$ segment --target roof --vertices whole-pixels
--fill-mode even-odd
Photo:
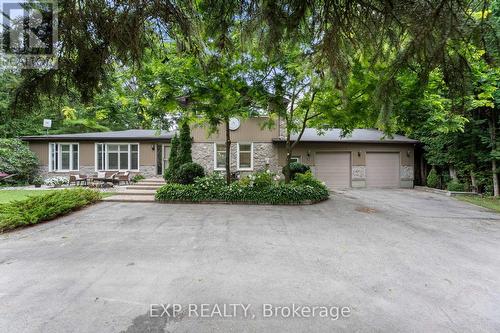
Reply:
[[[342,137],[342,129],[335,129],[319,132],[315,129],[311,128],[307,128],[304,132],[300,140],[302,142],[336,142],[359,143],[407,143],[411,144],[418,143],[418,140],[414,140],[401,135],[394,135],[390,136],[381,131],[374,129],[355,129],[344,137]],[[290,137],[292,141],[297,140],[298,134],[294,134]],[[278,142],[285,141],[285,138],[277,138],[272,141]]]
[[[21,137],[22,140],[27,141],[44,141],[59,140],[70,141],[68,140],[83,141],[110,140],[110,141],[129,140],[151,141],[160,140],[168,140],[172,138],[175,132],[160,131],[154,130],[130,129],[132,130],[116,131],[102,132],[88,133],[66,134],[31,136],[27,136]]]

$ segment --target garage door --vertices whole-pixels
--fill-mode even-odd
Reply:
[[[351,168],[350,164],[351,157],[350,153],[316,153],[315,161],[317,178],[325,182],[329,188],[345,188],[350,187],[350,180]]]
[[[399,180],[400,180],[399,171],[400,162],[399,153],[366,153],[366,170],[367,174],[366,177],[367,187],[400,187]]]

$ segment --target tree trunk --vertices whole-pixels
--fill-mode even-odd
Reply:
[[[458,178],[456,170],[453,166],[450,165],[449,168],[449,174],[451,179],[454,180],[458,181]]]
[[[496,127],[497,123],[496,118],[496,113],[495,109],[493,109],[489,121],[490,132],[490,136],[492,147],[492,152],[493,154],[496,150]],[[500,195],[498,176],[496,162],[496,158],[492,156],[492,170],[493,186],[494,196],[497,197]]]
[[[226,181],[227,185],[230,185],[231,181],[230,160],[230,153],[231,141],[230,136],[229,119],[227,116],[225,120],[226,140],[226,157],[225,161]]]
[[[290,166],[292,154],[292,146],[290,140],[290,136],[288,133],[286,143],[286,158],[285,165],[284,169],[285,183],[290,183],[291,177],[291,173]]]
[[[477,182],[476,177],[473,170],[470,170],[471,186],[472,191],[477,192],[478,192],[477,186]]]

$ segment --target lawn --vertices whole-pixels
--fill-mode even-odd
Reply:
[[[46,194],[47,194],[54,191],[52,190],[0,190],[0,203],[5,203],[10,201],[23,199],[29,196],[36,196]]]
[[[29,196],[37,196],[50,193],[55,191],[57,190],[0,190],[0,204],[10,202],[10,201],[24,199]],[[115,193],[111,192],[103,192],[101,196],[106,197],[113,195]]]
[[[472,196],[468,196],[464,195],[455,197],[459,200],[471,203],[480,206],[493,210],[497,212],[500,212],[500,198],[490,197]]]

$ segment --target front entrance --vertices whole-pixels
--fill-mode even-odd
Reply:
[[[157,171],[157,175],[158,175],[162,176],[164,172],[168,167],[168,160],[170,152],[170,145],[162,144],[157,144],[156,147],[156,155]]]

